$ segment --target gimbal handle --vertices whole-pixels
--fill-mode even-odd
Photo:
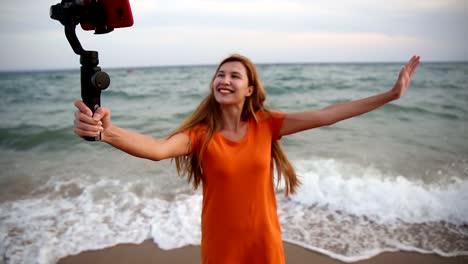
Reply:
[[[76,13],[76,9],[80,8],[79,3],[75,2],[72,0],[62,0],[62,3],[50,7],[50,17],[53,19],[58,20],[64,25],[66,37],[74,52],[78,55],[80,55],[81,73],[81,96],[84,103],[92,110],[93,114],[101,105],[100,99],[101,91],[107,88],[110,84],[110,79],[107,73],[103,72],[99,66],[98,51],[88,51],[84,50],[80,43],[76,34],[76,25],[78,25],[80,17]],[[96,137],[82,137],[88,141],[100,141],[101,139],[100,134]]]

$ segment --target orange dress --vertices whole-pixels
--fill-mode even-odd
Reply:
[[[285,116],[284,113],[275,112],[269,114],[261,112],[257,114],[259,121],[249,120],[246,134],[240,141],[234,142],[224,137],[220,132],[216,133],[205,151],[202,162],[203,176],[202,242],[202,264],[242,264],[247,263],[270,264],[285,264],[284,252],[281,235],[281,230],[278,217],[271,162],[271,149],[272,141],[280,139],[279,132]],[[191,137],[193,147],[199,142],[200,135]]]

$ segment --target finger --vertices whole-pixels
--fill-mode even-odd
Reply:
[[[103,131],[103,127],[100,125],[92,125],[81,122],[80,121],[75,119],[74,124],[74,128],[77,128],[85,131],[94,132],[101,132]]]
[[[91,110],[85,105],[83,101],[79,100],[76,100],[74,103],[75,106],[83,113],[89,116],[92,116],[93,115]]]
[[[97,121],[101,120],[103,117],[109,113],[109,109],[108,109],[104,107],[99,107],[95,112],[93,116],[93,119]]]
[[[416,69],[418,65],[417,63],[411,70],[410,75],[411,79],[413,77],[416,71]]]
[[[403,67],[404,69],[408,69],[412,67],[414,59],[414,57],[413,55]]]
[[[416,56],[412,56],[412,57],[408,63],[409,67],[412,68],[413,68],[416,63],[417,63],[418,59],[418,57]]]
[[[420,57],[418,56],[417,55],[414,61],[410,72],[410,76],[412,77],[416,71],[417,68],[420,63],[420,59],[419,61]]]
[[[82,137],[95,137],[99,135],[99,132],[96,132],[86,131],[79,128],[74,128],[74,133],[79,136]]]
[[[419,63],[419,56],[413,56],[410,62],[410,65],[411,69],[415,68]]]
[[[79,111],[76,111],[75,114],[75,120],[78,120],[85,123],[93,125],[98,125],[100,122],[102,125],[101,121],[97,121],[92,118],[92,117],[85,114]]]
[[[401,77],[406,76],[404,77],[410,78],[412,77],[412,73],[414,73],[414,70],[417,65],[418,61],[417,56],[413,56],[403,67]]]

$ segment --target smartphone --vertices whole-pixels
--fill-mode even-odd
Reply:
[[[82,0],[84,9],[87,15],[83,16],[80,23],[83,30],[95,30],[97,34],[100,31],[105,31],[99,33],[106,33],[111,31],[115,28],[129,27],[133,25],[134,22],[129,0]]]

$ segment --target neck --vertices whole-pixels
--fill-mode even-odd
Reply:
[[[223,121],[224,126],[223,129],[226,130],[235,131],[239,131],[245,123],[245,121],[242,121],[241,118],[242,111],[242,107],[236,106],[221,106],[221,110]]]

